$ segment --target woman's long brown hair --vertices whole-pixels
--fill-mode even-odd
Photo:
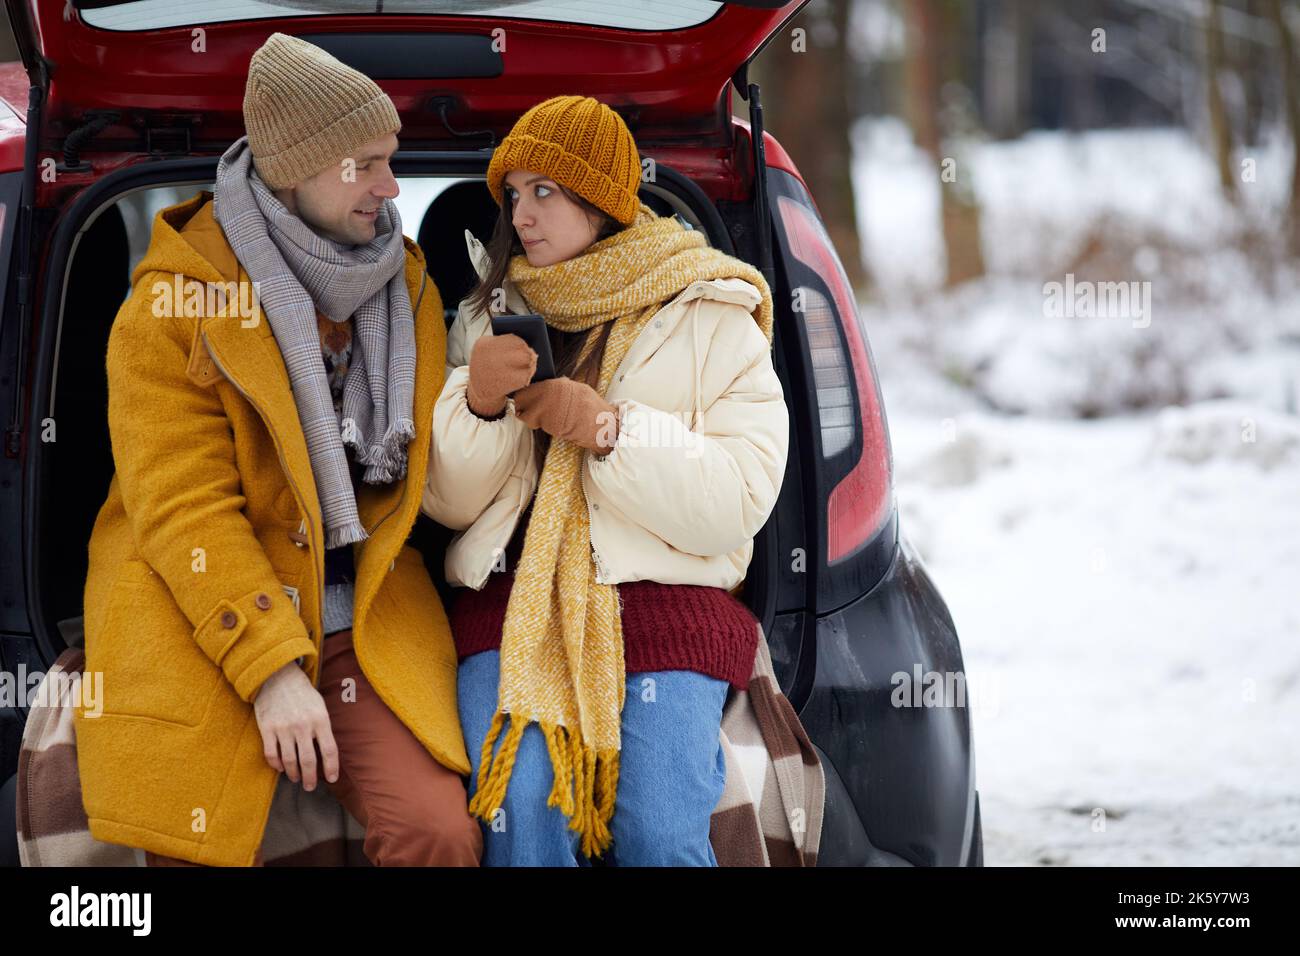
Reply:
[[[583,381],[595,389],[612,323],[608,320],[587,330],[576,332],[567,332],[547,326],[556,375]],[[467,297],[471,313],[490,311],[490,304],[495,292],[503,287],[512,257],[525,253],[512,222],[512,213],[507,193],[503,193],[503,201],[492,234],[485,248],[489,263],[488,271]],[[561,191],[584,210],[591,219],[599,222],[593,243],[627,228],[608,214],[568,188],[557,183]],[[540,470],[550,443],[550,435],[539,428],[537,436],[538,466]],[[589,335],[597,335],[598,339],[581,367],[577,367],[577,361]]]

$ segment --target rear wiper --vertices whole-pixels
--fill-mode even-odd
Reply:
[[[445,129],[455,137],[464,138],[474,138],[487,137],[485,148],[494,148],[497,144],[495,131],[489,129],[470,131],[461,131],[454,128],[451,124],[448,117],[449,110],[458,103],[455,97],[449,96],[435,96],[428,102],[429,110],[437,112]]]

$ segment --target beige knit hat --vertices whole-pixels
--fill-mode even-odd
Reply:
[[[374,81],[313,44],[277,31],[254,53],[250,61],[243,110],[249,144],[257,172],[271,189],[287,188],[346,158],[364,143],[402,128],[394,103]]]

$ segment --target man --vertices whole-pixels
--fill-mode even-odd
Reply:
[[[222,156],[214,189],[157,214],[149,250],[133,273],[133,292],[116,317],[108,345],[109,421],[116,473],[92,534],[85,602],[87,670],[104,673],[103,716],[77,715],[78,758],[89,827],[95,838],[145,849],[149,864],[255,865],[280,771],[310,791],[321,781],[366,829],[364,852],[377,865],[479,865],[482,831],[467,812],[463,777],[470,769],[456,710],[456,657],[444,610],[419,553],[405,543],[419,510],[426,473],[433,406],[446,374],[443,306],[417,245],[403,237],[390,162],[401,125],[394,105],[373,81],[308,43],[276,32],[251,58],[244,105],[247,133]]]

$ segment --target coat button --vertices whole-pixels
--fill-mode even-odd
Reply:
[[[593,503],[593,509],[595,510],[599,510],[599,504],[597,503]]]
[[[221,623],[223,628],[230,629],[234,628],[237,623],[237,616],[233,611],[227,610],[221,614]]]
[[[255,599],[255,603],[257,607],[263,610],[268,610],[271,606],[271,600],[267,594],[263,592],[258,594]]]

